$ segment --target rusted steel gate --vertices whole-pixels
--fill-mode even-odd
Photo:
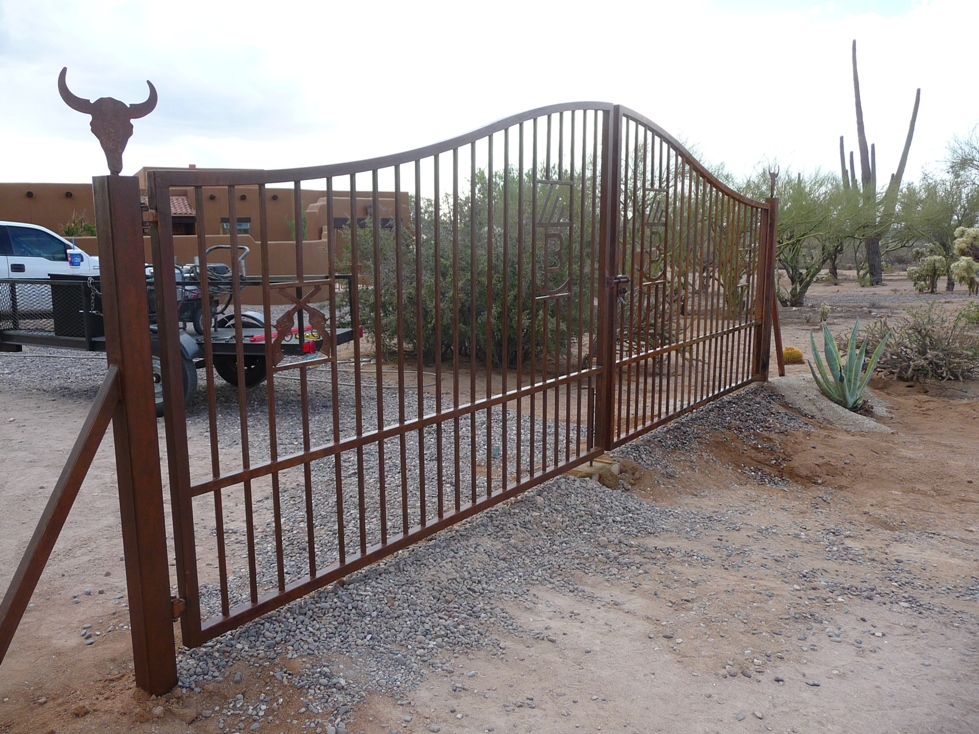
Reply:
[[[778,201],[752,202],[721,184],[658,126],[623,107],[601,103],[560,104],[523,113],[446,142],[397,155],[354,163],[279,171],[158,171],[147,174],[149,210],[142,219],[152,237],[178,593],[171,601],[156,428],[151,410],[151,352],[141,246],[138,181],[117,175],[135,108],[109,99],[91,103],[67,92],[64,69],[59,84],[68,105],[90,115],[114,175],[95,179],[107,351],[111,369],[0,608],[0,660],[6,651],[111,415],[114,424],[137,685],[162,694],[177,682],[170,612],[181,621],[183,643],[195,646],[575,466],[750,381],[767,379],[774,296],[774,234]],[[171,194],[193,196],[201,273],[208,268],[207,221],[222,221],[232,264],[255,247],[247,270],[260,295],[203,328],[206,399],[192,408],[207,420],[188,422],[182,382],[195,368],[180,347]],[[268,206],[283,185],[295,191],[288,271],[271,251]],[[308,231],[301,194],[305,186],[326,191],[322,231]],[[236,354],[215,359],[213,344],[231,325]],[[258,196],[259,221],[237,217],[236,201]],[[327,249],[328,272],[310,272],[311,252]],[[231,268],[231,291],[242,294],[246,272]],[[150,99],[135,112],[145,116],[157,99],[152,84]],[[341,347],[341,328],[360,337]],[[200,285],[207,304],[212,285],[205,277]]]
[[[644,117],[604,102],[541,107],[425,149],[355,163],[276,171],[157,171],[147,175],[154,262],[161,277],[159,318],[166,401],[165,413],[183,641],[192,647],[533,486],[741,385],[767,377],[772,294],[771,253],[775,203],[746,200],[715,179],[676,141]],[[262,303],[234,307],[234,324],[258,323],[244,311],[254,306],[265,328],[266,357],[250,357],[238,348],[236,389],[217,383],[210,349],[206,360],[206,427],[197,432],[187,421],[183,403],[174,282],[162,264],[174,262],[170,196],[182,188],[195,202],[201,264],[207,264],[204,222],[215,200],[211,186],[227,189],[226,221],[232,261],[237,261],[245,229],[259,244],[248,271],[261,277]],[[287,275],[271,273],[266,202],[281,185],[295,188],[293,267]],[[327,190],[323,232],[307,232],[300,194],[304,186]],[[303,261],[321,236],[329,252],[329,272],[309,272]],[[262,216],[242,227],[234,202],[256,192]],[[341,350],[331,338],[341,324],[364,336]],[[288,338],[307,342],[304,357],[287,357],[280,346]],[[394,205],[382,208],[380,192],[394,191]],[[266,374],[264,387],[246,390]]]

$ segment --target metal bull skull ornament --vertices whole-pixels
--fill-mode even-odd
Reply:
[[[91,128],[93,133],[98,139],[105,153],[110,173],[117,176],[122,170],[122,154],[133,131],[132,121],[145,116],[154,110],[158,99],[156,90],[152,83],[147,80],[149,95],[146,101],[138,104],[128,105],[115,99],[106,97],[92,101],[78,97],[69,90],[66,83],[67,66],[61,70],[58,81],[60,95],[67,105],[78,112],[92,115]]]

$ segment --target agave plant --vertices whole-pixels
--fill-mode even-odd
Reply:
[[[867,337],[858,351],[856,345],[860,320],[856,320],[848,341],[846,363],[841,362],[841,357],[834,338],[825,322],[822,326],[826,359],[824,363],[817,349],[814,337],[810,334],[812,350],[818,371],[809,365],[815,381],[824,395],[836,403],[850,410],[857,410],[863,405],[863,395],[890,335],[890,331],[885,334],[870,358],[865,370],[864,365],[868,342]]]

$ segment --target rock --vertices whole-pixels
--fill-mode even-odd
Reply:
[[[154,718],[161,718],[164,716],[165,710],[163,706],[155,706],[151,712]]]
[[[612,468],[606,468],[598,474],[598,481],[604,486],[611,489],[619,489],[619,482],[618,475],[614,472]]]
[[[193,707],[171,707],[171,713],[179,720],[188,725],[198,718],[199,713],[197,709]]]
[[[84,704],[80,704],[73,708],[71,712],[72,716],[78,718],[83,717],[92,712],[88,705]]]
[[[759,720],[764,720],[764,716],[761,712],[755,711],[754,710],[753,715]]]

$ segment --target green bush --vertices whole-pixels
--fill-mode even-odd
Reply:
[[[61,225],[61,232],[66,237],[96,236],[96,228],[95,224],[87,222],[84,217],[84,212],[80,216],[73,211],[72,216],[69,222]]]
[[[964,322],[965,323],[971,325],[979,325],[979,303],[974,302],[967,305],[963,310],[960,315]]]
[[[431,365],[437,356],[510,366],[547,354],[549,369],[560,368],[568,357],[569,334],[587,335],[589,323],[595,324],[590,279],[597,253],[586,252],[582,269],[578,223],[571,234],[559,262],[547,253],[540,230],[535,248],[531,246],[533,221],[523,222],[523,248],[519,241],[516,173],[511,170],[505,191],[511,198],[506,243],[503,217],[504,173],[496,173],[492,182],[494,202],[492,228],[488,220],[487,193],[491,184],[483,171],[477,173],[475,202],[460,197],[456,211],[448,198],[437,208],[431,200],[411,204],[411,210],[420,212],[420,221],[403,222],[400,229],[378,229],[376,243],[373,225],[346,232],[338,242],[338,249],[349,250],[359,276],[360,319],[366,335],[372,338],[382,359],[396,358],[400,347]],[[554,288],[561,286],[568,296],[544,300],[534,282]],[[532,209],[525,201],[525,217]],[[531,187],[528,183],[524,193],[529,198]],[[504,331],[507,336],[505,355],[503,340]],[[576,196],[591,196],[578,190]],[[441,327],[436,331],[436,315]]]

